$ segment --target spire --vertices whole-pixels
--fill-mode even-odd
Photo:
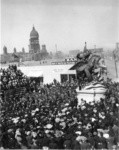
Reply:
[[[85,42],[84,51],[84,52],[87,51],[87,42]]]
[[[33,30],[35,30],[34,23],[33,25]]]
[[[87,50],[87,42],[85,42],[85,47]]]

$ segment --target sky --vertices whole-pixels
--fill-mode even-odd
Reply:
[[[22,47],[24,47],[26,52],[29,52],[28,48],[30,35],[33,25],[34,25],[39,34],[39,39],[40,45],[45,44],[49,53],[50,51],[55,52],[56,50],[55,44],[57,46],[57,50],[61,50],[62,52],[66,52],[70,50],[77,49],[83,50],[85,41],[87,42],[87,48],[94,48],[94,44],[96,47],[111,48],[115,48],[115,43],[119,41],[118,33],[119,29],[119,5],[118,0],[1,0],[1,52],[2,54],[4,44],[6,46],[9,52],[13,52],[13,48],[16,47],[17,51],[21,51]]]

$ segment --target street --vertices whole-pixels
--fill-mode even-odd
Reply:
[[[105,59],[105,63],[107,67],[108,74],[107,74],[109,78],[112,78],[113,80],[117,79],[116,72],[114,59],[110,60],[112,59]],[[116,62],[117,70],[117,74],[119,79],[119,62]]]

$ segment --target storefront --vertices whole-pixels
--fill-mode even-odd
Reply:
[[[72,79],[75,80],[76,78],[76,71],[74,70],[68,70],[68,71],[61,74],[60,73],[60,77],[61,83],[68,81],[71,81]]]

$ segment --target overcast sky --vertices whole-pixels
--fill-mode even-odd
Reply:
[[[1,48],[2,50],[4,45],[8,47],[8,52],[12,52],[14,47],[16,47],[17,51],[21,51],[23,46],[28,53],[28,48],[30,35],[33,25],[34,25],[39,34],[39,39],[40,45],[45,44],[48,51],[55,51],[55,44],[57,44],[57,49],[65,52],[72,49],[83,49],[85,40],[87,42],[88,48],[93,48],[95,44],[96,47],[115,48],[115,43],[119,41],[118,34],[119,28],[119,10],[118,12],[119,7],[118,0],[2,0],[1,3]]]

